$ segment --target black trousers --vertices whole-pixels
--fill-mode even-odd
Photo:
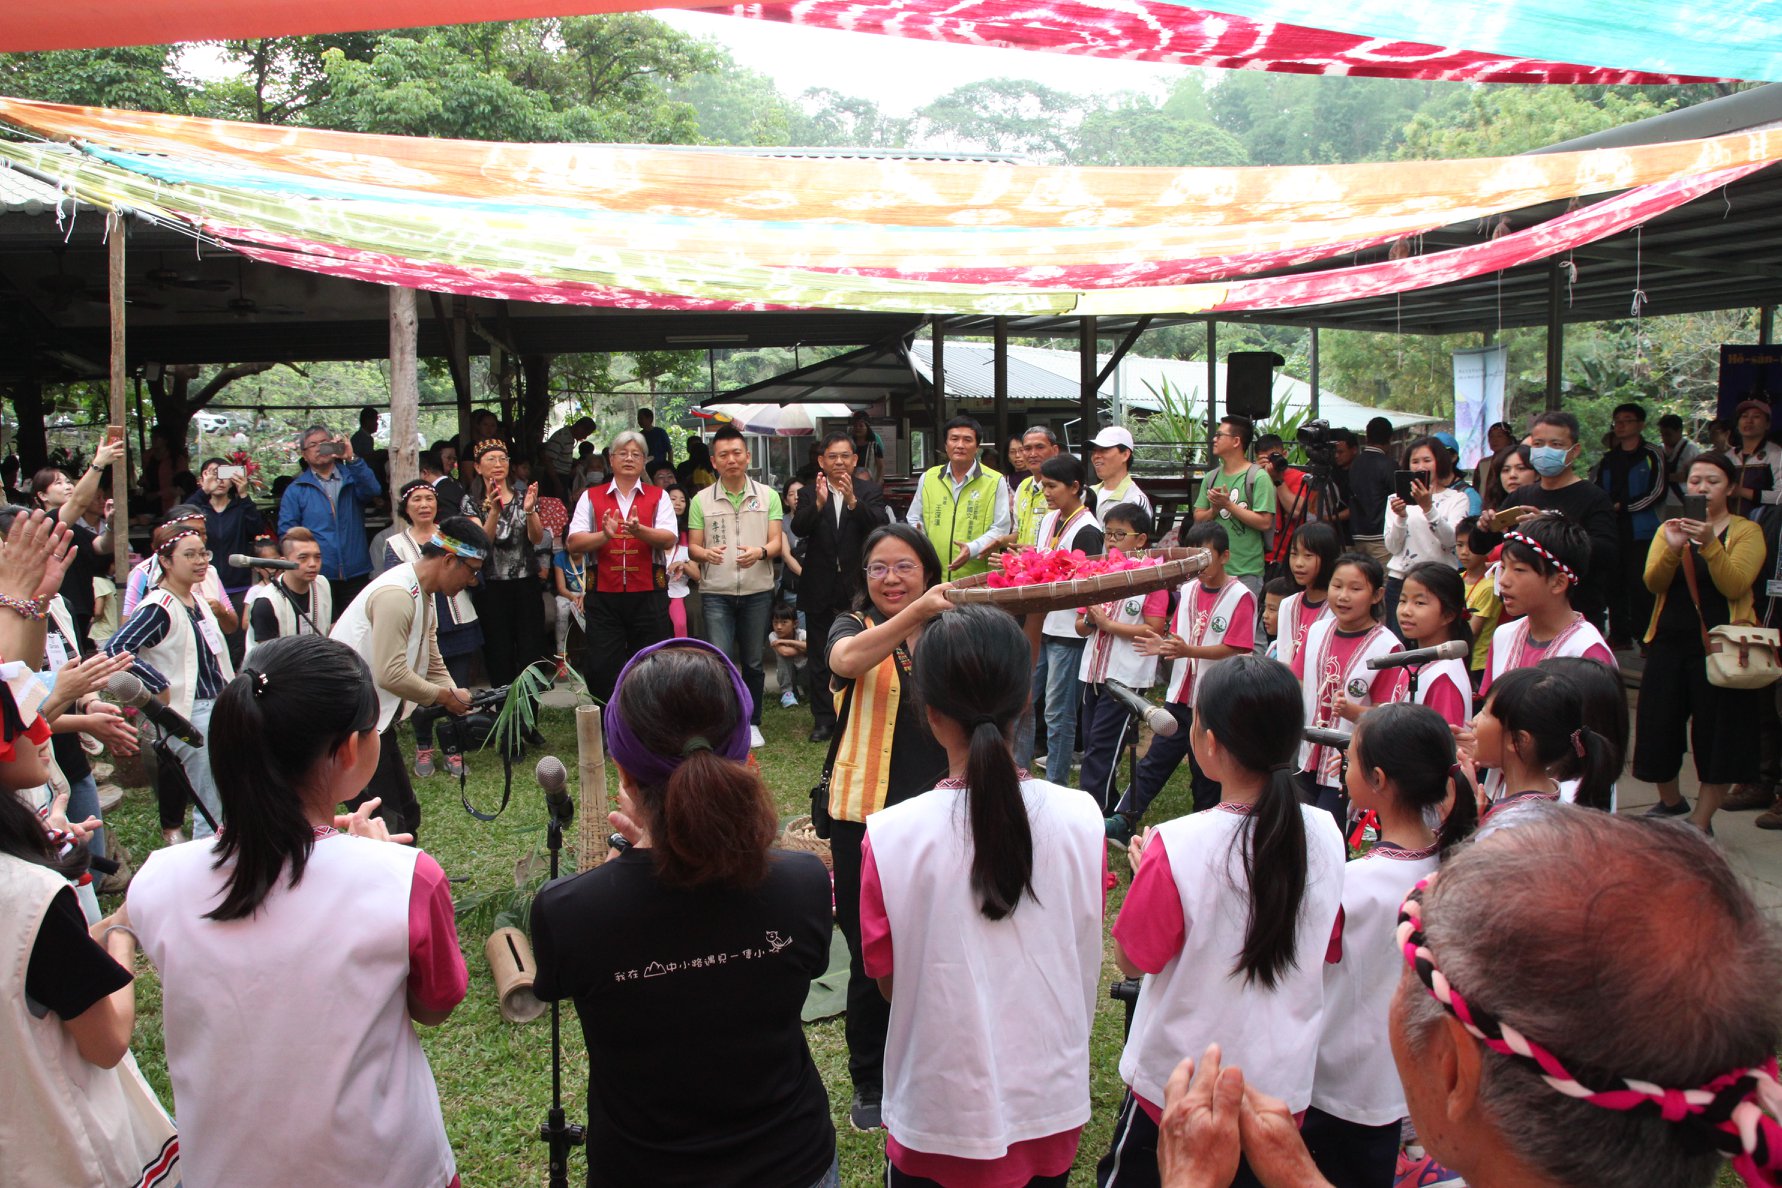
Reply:
[[[509,684],[524,667],[544,657],[544,621],[542,595],[537,580],[527,577],[513,580],[486,581],[472,594],[484,635],[484,658],[490,684],[497,686]]]
[[[1139,815],[1145,812],[1184,759],[1190,763],[1192,811],[1204,811],[1218,805],[1222,792],[1221,785],[1203,774],[1193,756],[1190,740],[1193,711],[1189,706],[1171,702],[1164,707],[1177,722],[1177,731],[1171,736],[1154,736],[1144,757],[1140,760],[1133,784],[1118,805],[1119,811]]]
[[[345,610],[370,582],[370,573],[356,577],[336,579],[330,579],[331,597],[334,617],[337,622]]]
[[[884,1052],[890,1016],[890,1003],[884,999],[875,980],[864,973],[860,927],[860,886],[863,842],[866,834],[865,824],[838,820],[831,824],[831,837],[836,917],[849,949],[850,965],[845,1026],[850,1076],[856,1091],[874,1095],[882,1092]]]
[[[380,734],[380,749],[378,763],[369,783],[363,791],[345,803],[349,812],[356,811],[361,804],[374,797],[380,797],[382,802],[372,815],[383,820],[392,833],[411,833],[417,836],[421,810],[412,786],[399,742],[399,724],[394,722]]]
[[[826,662],[827,640],[837,614],[834,610],[806,608],[807,663],[806,672],[809,685],[808,692],[814,726],[834,728],[837,722],[833,698],[830,689],[831,674]]]
[[[1762,759],[1763,717],[1774,695],[1770,689],[1744,690],[1716,687],[1707,680],[1704,651],[1698,637],[1680,633],[1657,634],[1649,646],[1637,709],[1631,773],[1636,780],[1655,783],[1677,779],[1686,750],[1692,751],[1697,779],[1703,784],[1732,784],[1757,781]]]
[[[1096,1166],[1096,1183],[1099,1188],[1160,1188],[1161,1182],[1157,1156],[1160,1129],[1128,1089],[1124,1097],[1115,1124],[1113,1139],[1110,1148]],[[1237,1172],[1231,1183],[1234,1188],[1260,1188],[1260,1183],[1240,1155]]]
[[[939,1182],[923,1177],[908,1175],[895,1168],[887,1159],[885,1183],[888,1188],[944,1188]],[[1066,1188],[1069,1180],[1069,1171],[1056,1176],[1034,1177],[1028,1180],[1024,1188]]]
[[[1334,1188],[1392,1188],[1395,1180],[1401,1129],[1399,1122],[1370,1126],[1344,1120],[1309,1106],[1303,1119],[1301,1135],[1318,1169]]]
[[[1615,643],[1630,643],[1644,637],[1650,621],[1654,600],[1644,581],[1645,564],[1651,545],[1651,538],[1635,540],[1631,516],[1617,516],[1618,556],[1618,571],[1608,590],[1610,637]]]
[[[584,611],[587,625],[584,675],[593,696],[603,704],[610,699],[620,671],[628,660],[643,648],[670,638],[673,632],[668,613],[666,590],[617,593],[595,591],[586,595]]]

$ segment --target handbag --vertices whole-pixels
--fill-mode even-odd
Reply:
[[[829,811],[829,786],[833,767],[846,731],[856,682],[850,682],[844,693],[842,702],[838,711],[837,724],[832,736],[819,781],[810,791],[810,818],[813,832],[818,839],[826,840],[830,839],[832,820]]]
[[[1706,657],[1706,675],[1711,685],[1723,688],[1747,690],[1768,687],[1782,677],[1782,631],[1753,624],[1737,623],[1710,628],[1705,624],[1694,560],[1694,550],[1686,546],[1683,567],[1685,580],[1696,609]]]

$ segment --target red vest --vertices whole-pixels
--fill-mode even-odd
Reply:
[[[628,592],[646,592],[666,588],[666,571],[657,564],[654,549],[631,536],[612,538],[595,556],[595,591],[603,593]],[[648,527],[654,526],[657,507],[664,494],[663,489],[640,482],[631,509],[638,522]],[[617,497],[608,491],[609,484],[588,489],[593,530],[601,530],[608,512],[626,519],[619,507]]]

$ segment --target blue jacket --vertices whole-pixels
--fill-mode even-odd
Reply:
[[[305,470],[293,480],[280,501],[278,528],[281,535],[298,524],[313,532],[322,550],[324,574],[331,582],[369,575],[371,563],[363,516],[363,504],[381,494],[383,490],[368,464],[357,456],[350,461],[337,459],[336,472],[342,480],[338,505],[334,505],[313,472]]]

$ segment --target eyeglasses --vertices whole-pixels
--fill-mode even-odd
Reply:
[[[880,581],[893,574],[901,579],[908,580],[921,572],[922,566],[916,561],[903,560],[893,564],[878,562],[871,563],[865,566],[864,570],[870,580]]]
[[[188,561],[200,561],[207,562],[211,561],[213,557],[213,552],[206,550],[200,553],[184,552],[177,555],[177,559]]]
[[[1104,540],[1116,543],[1122,542],[1140,534],[1133,531],[1117,531],[1109,530],[1104,532]]]

